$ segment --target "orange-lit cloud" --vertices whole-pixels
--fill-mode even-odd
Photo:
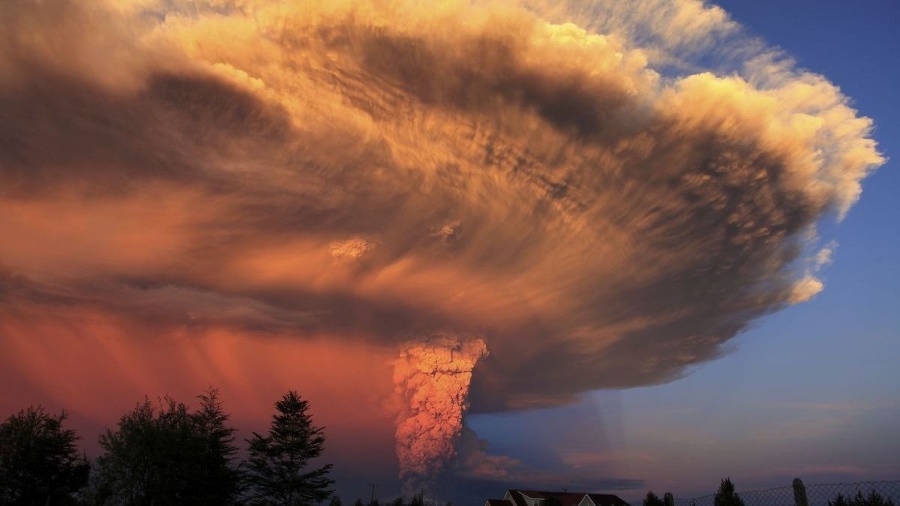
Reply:
[[[596,2],[581,14],[607,10],[605,27],[565,23],[565,14],[540,2],[502,3],[376,1],[292,2],[243,0],[94,2],[3,2],[0,32],[0,228],[0,335],[6,378],[26,391],[50,391],[63,377],[78,377],[65,387],[85,410],[101,410],[103,398],[212,382],[246,402],[316,377],[323,364],[354,363],[351,377],[321,378],[311,390],[330,400],[358,391],[387,401],[391,372],[383,369],[413,336],[443,332],[482,336],[489,355],[472,371],[471,403],[479,412],[564,404],[589,389],[652,384],[677,378],[686,367],[718,356],[721,345],[761,316],[819,293],[816,223],[826,215],[843,216],[860,196],[860,181],[883,161],[869,135],[873,122],[857,115],[835,86],[762,49],[728,77],[700,71],[665,77],[655,65],[675,62],[680,52],[708,47],[738,30],[722,10],[687,0],[667,4],[665,20],[651,16],[659,2]],[[456,437],[466,401],[466,384],[447,434]],[[345,413],[325,400],[322,417],[339,421]],[[173,360],[177,373],[155,364]]]

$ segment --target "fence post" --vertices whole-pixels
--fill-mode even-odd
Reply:
[[[808,500],[805,486],[800,478],[795,478],[792,483],[793,489],[794,498],[794,502],[795,506],[808,506]]]
[[[665,506],[674,506],[674,497],[672,493],[668,492],[667,491],[664,495],[664,502]]]

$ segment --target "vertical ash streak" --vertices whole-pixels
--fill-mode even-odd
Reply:
[[[400,465],[400,476],[411,493],[424,487],[441,472],[446,462],[455,455],[455,443],[462,430],[463,416],[468,407],[467,399],[473,371],[477,361],[488,354],[484,340],[477,336],[437,333],[406,343],[394,365],[395,396],[400,400],[396,434],[396,450]]]

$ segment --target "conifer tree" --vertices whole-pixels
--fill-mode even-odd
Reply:
[[[744,506],[744,502],[735,491],[735,487],[729,477],[725,479],[723,479],[717,492],[714,499],[714,506]]]
[[[239,471],[231,465],[238,448],[234,445],[236,429],[227,425],[230,416],[224,410],[218,396],[218,389],[212,388],[197,397],[200,401],[200,406],[191,416],[195,430],[200,442],[197,475],[197,483],[193,484],[195,494],[187,499],[196,504],[221,505],[229,504],[235,500],[239,490],[240,476]]]
[[[275,405],[277,413],[273,417],[268,435],[264,436],[255,432],[249,441],[249,456],[246,473],[247,491],[252,504],[275,504],[289,506],[313,506],[328,498],[333,493],[329,488],[333,481],[328,477],[332,464],[311,468],[314,460],[319,457],[324,449],[325,440],[322,428],[313,425],[308,401],[302,400],[295,391],[289,391]]]

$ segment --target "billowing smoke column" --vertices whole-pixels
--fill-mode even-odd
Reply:
[[[480,337],[439,333],[409,342],[403,348],[394,366],[394,379],[400,410],[397,420],[396,439],[401,478],[408,493],[418,493],[443,470],[445,463],[455,455],[455,442],[462,432],[464,414],[468,407],[467,399],[473,370],[477,362],[488,353],[484,340]]]

